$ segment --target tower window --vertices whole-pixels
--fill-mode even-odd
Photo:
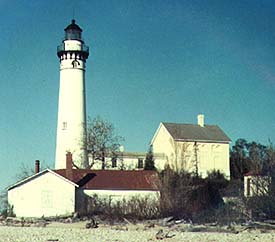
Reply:
[[[67,122],[63,122],[62,125],[62,130],[66,130],[67,128]]]
[[[79,66],[80,64],[77,60],[73,60],[72,62],[73,68],[77,68],[78,64]]]

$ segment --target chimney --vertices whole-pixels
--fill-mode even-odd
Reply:
[[[66,157],[66,177],[67,179],[72,180],[73,178],[73,173],[72,166],[73,162],[72,158],[72,154],[71,152],[67,152]]]
[[[204,115],[203,114],[199,114],[197,117],[198,123],[199,126],[204,127]]]
[[[35,162],[35,173],[39,173],[40,171],[40,162],[41,161],[37,160]]]

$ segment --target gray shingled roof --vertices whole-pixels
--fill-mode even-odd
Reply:
[[[229,142],[231,141],[229,137],[216,125],[206,125],[203,127],[193,124],[187,124],[167,123],[163,123],[163,124],[168,131],[175,140],[198,141],[202,141],[223,142]]]

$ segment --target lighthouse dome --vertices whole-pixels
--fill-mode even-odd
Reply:
[[[65,39],[68,40],[82,40],[81,38],[81,34],[82,30],[75,22],[75,20],[73,19],[70,25],[69,25],[64,29],[65,33]]]

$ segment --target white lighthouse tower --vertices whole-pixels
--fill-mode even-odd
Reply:
[[[57,49],[57,54],[60,60],[60,80],[59,97],[58,118],[57,129],[56,152],[55,169],[62,169],[66,167],[66,153],[70,151],[73,155],[73,161],[76,166],[80,168],[85,168],[88,164],[86,138],[86,115],[85,92],[85,63],[89,53],[89,49],[85,44],[81,36],[82,30],[75,22],[75,20],[72,20],[71,24],[65,28],[65,37],[61,45]]]

